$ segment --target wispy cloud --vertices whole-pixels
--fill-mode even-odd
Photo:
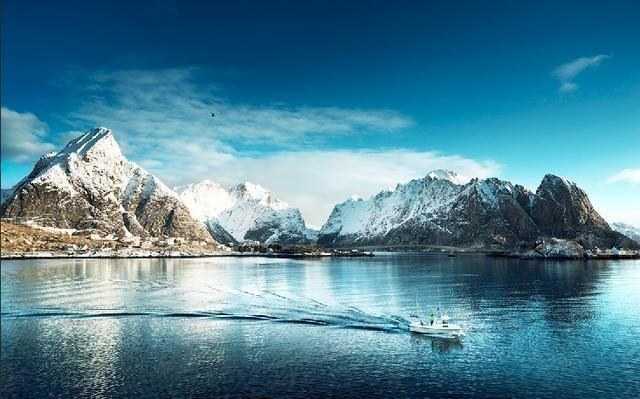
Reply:
[[[640,168],[634,169],[624,169],[613,175],[609,177],[608,182],[613,183],[619,182],[623,182],[633,184],[640,184]]]
[[[576,91],[579,87],[573,80],[582,72],[589,68],[596,67],[611,56],[608,55],[600,54],[592,57],[581,57],[560,65],[553,70],[552,74],[560,83],[559,91],[562,93],[568,93]]]
[[[220,143],[256,146],[266,144],[271,146],[292,147],[315,144],[333,136],[341,135],[395,132],[413,125],[412,119],[393,110],[376,109],[370,110],[340,108],[273,105],[256,105],[232,103],[223,97],[215,85],[202,83],[202,78],[195,69],[185,68],[153,71],[127,71],[97,74],[89,82],[90,91],[82,94],[92,99],[71,115],[76,121],[88,124],[108,124],[115,129],[136,137],[159,139],[173,139],[178,137],[187,142],[192,138],[197,142],[205,141],[213,147],[219,147]],[[212,111],[217,116],[211,117]]]
[[[19,162],[26,162],[30,161],[46,152],[54,149],[54,145],[47,141],[46,136],[48,129],[47,125],[43,122],[35,115],[31,113],[21,113],[1,106],[0,114],[1,124],[1,154],[3,159]]]

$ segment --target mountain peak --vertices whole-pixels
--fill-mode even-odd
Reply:
[[[210,237],[204,226],[193,219],[185,205],[157,178],[124,157],[110,129],[100,127],[90,130],[72,140],[60,151],[54,155],[46,154],[37,162],[32,172],[15,187],[14,191],[19,190],[21,196],[15,196],[1,204],[2,217],[34,218],[49,226],[79,229],[94,229],[105,233],[157,237],[170,236],[209,241]]]
[[[550,184],[552,185],[556,185],[560,184],[569,187],[577,185],[573,182],[563,177],[557,175],[551,174],[546,174],[543,178],[541,183],[540,186],[545,186]]]
[[[266,189],[260,185],[247,181],[243,182],[245,183],[241,183],[236,186],[237,191],[250,197],[251,198],[260,200],[265,199],[271,195],[270,191]]]
[[[119,146],[115,139],[111,130],[104,127],[97,127],[86,132],[82,135],[72,140],[62,149],[58,155],[65,155],[75,153],[81,156],[83,156],[91,152],[101,153],[105,155],[123,157]]]
[[[451,182],[455,184],[464,184],[468,179],[450,170],[440,169],[435,169],[437,170],[430,171],[427,175],[428,178],[439,180],[446,180]]]
[[[280,210],[288,208],[288,204],[273,196],[273,195],[270,191],[258,184],[247,181],[246,182],[239,184],[232,188],[232,192],[241,199],[257,201],[259,203],[275,210]]]

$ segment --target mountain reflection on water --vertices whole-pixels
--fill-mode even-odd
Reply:
[[[465,256],[404,255],[345,259],[297,260],[251,258],[177,259],[31,260],[2,262],[0,397],[89,396],[151,397],[164,396],[297,397],[322,396],[417,397],[434,396],[636,397],[640,389],[640,351],[637,344],[640,328],[640,261],[545,262]],[[417,312],[424,316],[439,307],[465,328],[466,336],[460,341],[443,340],[409,334],[407,316]]]

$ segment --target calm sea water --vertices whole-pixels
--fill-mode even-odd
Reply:
[[[447,397],[636,398],[640,396],[640,261],[536,262],[465,256],[458,257],[395,255],[361,259],[307,260],[238,259],[78,260],[3,261],[1,267],[1,342],[0,397],[323,397]],[[468,333],[461,342],[433,339],[408,333],[407,317],[416,311],[425,314],[438,306],[446,310]]]

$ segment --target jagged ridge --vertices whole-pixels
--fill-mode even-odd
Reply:
[[[398,185],[394,191],[384,191],[367,200],[349,200],[336,206],[320,232],[319,244],[334,246],[369,245],[442,245],[509,248],[524,242],[530,242],[544,236],[575,239],[587,248],[598,246],[608,248],[615,245],[635,248],[637,244],[611,229],[606,222],[595,210],[583,190],[565,179],[547,174],[534,194],[522,186],[494,178],[484,179],[474,179],[465,184],[460,184],[460,178],[452,172],[435,171],[422,178]]]
[[[274,197],[272,193],[259,185],[247,182],[227,188],[215,182],[209,180],[205,180],[199,183],[175,188],[182,200],[196,217],[207,225],[214,236],[223,241],[229,239],[226,232],[237,242],[252,240],[268,244],[277,243],[285,244],[300,243],[308,243],[314,240],[312,233],[307,228],[299,210]]]

